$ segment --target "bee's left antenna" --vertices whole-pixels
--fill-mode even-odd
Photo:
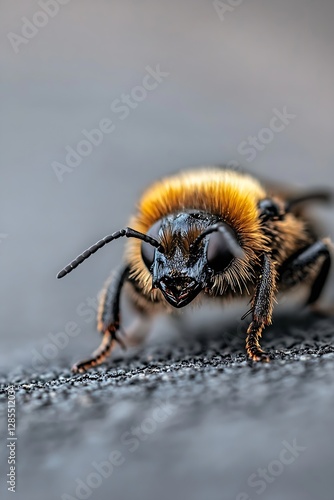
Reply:
[[[150,236],[140,232],[128,227],[117,231],[112,234],[105,237],[90,247],[77,257],[57,274],[58,279],[62,278],[67,275],[98,250],[104,246],[112,241],[124,236],[129,238],[131,237],[136,238],[148,243],[163,252],[163,248],[161,244],[155,239]]]

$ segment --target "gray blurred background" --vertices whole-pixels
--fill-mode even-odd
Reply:
[[[333,65],[334,33],[334,3],[329,0],[302,0],[219,2],[191,0],[147,1],[71,0],[50,17],[35,15],[42,9],[36,0],[2,0],[0,5],[1,69],[0,291],[1,295],[0,322],[2,331],[1,372],[18,364],[35,369],[34,360],[50,340],[50,335],[63,332],[68,322],[76,322],[81,334],[69,339],[67,349],[50,356],[50,365],[62,356],[69,365],[97,345],[92,303],[109,272],[122,258],[124,242],[120,241],[107,247],[62,281],[56,281],[56,273],[81,251],[101,237],[125,226],[143,189],[156,178],[192,166],[229,163],[242,166],[257,174],[301,188],[324,185],[334,188],[333,161],[334,72]],[[84,136],[82,131],[95,129],[103,118],[111,118],[116,128],[70,172],[63,173],[61,183],[54,170],[55,161],[64,164],[68,146],[75,149]],[[141,84],[149,66],[153,67],[169,74],[122,120],[121,114],[111,110],[111,104]],[[240,152],[240,144],[268,127],[276,109],[284,108],[295,117],[249,162],[249,156]],[[44,24],[28,38],[18,39],[29,19]],[[318,212],[333,235],[332,211],[318,208]]]

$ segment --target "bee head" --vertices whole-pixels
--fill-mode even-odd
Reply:
[[[185,306],[195,299],[198,294],[209,285],[214,275],[225,271],[236,258],[242,258],[244,254],[242,249],[238,242],[235,231],[227,224],[218,220],[214,215],[197,211],[195,212],[173,214],[159,220],[150,228],[147,235],[161,243],[159,247],[154,247],[143,240],[141,248],[142,258],[146,266],[152,275],[153,289],[159,289],[168,303],[175,307],[180,308]]]
[[[155,222],[146,234],[128,227],[115,232],[103,238],[79,255],[59,272],[57,277],[61,278],[70,273],[93,254],[107,244],[121,237],[134,238],[141,240],[141,254],[143,262],[151,274],[152,278],[153,289],[159,289],[168,303],[175,307],[180,308],[190,303],[201,291],[209,286],[214,276],[226,272],[235,259],[244,257],[244,252],[239,243],[235,232],[227,223],[220,220],[214,215],[199,211],[188,211],[169,215]]]

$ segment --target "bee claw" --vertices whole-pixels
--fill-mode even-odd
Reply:
[[[85,369],[82,365],[82,363],[77,363],[73,365],[71,369],[72,373],[75,374],[85,373],[86,370]]]
[[[270,355],[268,353],[264,352],[257,352],[259,353],[255,353],[249,354],[251,361],[255,362],[270,363],[271,359]]]

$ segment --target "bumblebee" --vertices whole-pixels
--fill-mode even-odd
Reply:
[[[303,283],[308,289],[307,305],[311,306],[318,301],[329,273],[331,264],[331,243],[329,238],[319,239],[315,225],[306,214],[307,203],[315,201],[330,201],[330,193],[314,192],[298,195],[288,195],[275,186],[266,186],[249,174],[217,167],[184,172],[158,181],[146,190],[139,202],[137,213],[130,219],[129,226],[103,238],[80,255],[62,270],[57,277],[62,278],[102,247],[112,241],[122,237],[128,238],[124,264],[111,275],[101,295],[97,319],[98,330],[103,334],[101,344],[90,358],[74,365],[73,372],[82,372],[103,362],[120,339],[120,297],[123,285],[131,302],[137,310],[150,315],[162,307],[167,310],[184,307],[204,296],[225,300],[238,297],[248,297],[252,308],[243,316],[252,315],[246,337],[246,351],[250,360],[269,362],[270,356],[261,347],[259,341],[266,326],[271,324],[276,295]]]

